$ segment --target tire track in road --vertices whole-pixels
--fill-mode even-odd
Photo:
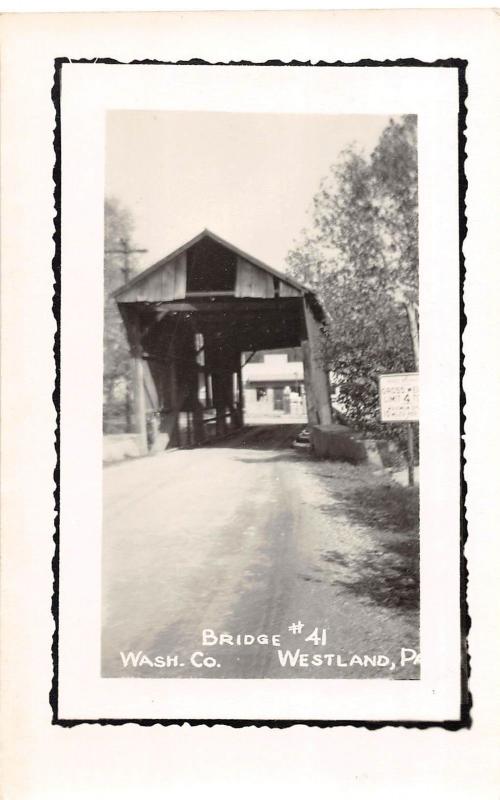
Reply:
[[[103,591],[106,625],[103,637],[104,675],[124,677],[119,650],[140,649],[153,655],[178,654],[182,666],[174,670],[138,669],[126,677],[281,678],[416,677],[415,671],[389,675],[360,668],[348,672],[326,666],[311,670],[280,664],[276,647],[260,643],[248,647],[208,645],[205,652],[222,665],[214,669],[198,669],[189,663],[190,653],[203,650],[202,631],[208,628],[218,633],[280,635],[283,649],[319,652],[304,637],[317,627],[328,629],[328,651],[380,652],[401,645],[417,646],[418,636],[414,621],[388,609],[371,605],[349,590],[349,578],[356,575],[356,553],[369,557],[373,547],[373,533],[352,524],[343,512],[332,485],[326,492],[319,473],[325,469],[289,446],[293,426],[279,426],[274,430],[258,428],[241,433],[223,446],[187,451],[123,466],[124,482],[117,469],[107,487],[105,525],[103,544]],[[304,625],[304,635],[294,636],[287,626],[300,620]],[[334,563],[328,554],[338,551],[344,562]]]

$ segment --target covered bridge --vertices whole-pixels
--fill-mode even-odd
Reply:
[[[197,445],[241,427],[244,422],[242,379],[243,354],[251,354],[255,351],[302,346],[308,417],[311,424],[332,422],[328,378],[317,358],[323,312],[314,294],[304,286],[235,247],[209,231],[205,230],[190,241],[132,279],[114,293],[127,333],[133,362],[135,431],[139,438],[141,452],[145,453],[155,440],[162,442],[162,446]]]

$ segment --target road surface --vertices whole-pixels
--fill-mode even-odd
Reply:
[[[277,425],[252,428],[220,444],[198,449],[167,452],[155,457],[128,461],[104,469],[102,674],[106,677],[189,678],[419,678],[419,667],[413,661],[418,650],[418,613],[382,606],[349,588],[361,559],[379,558],[378,544],[370,531],[348,520],[321,463],[290,446],[300,427]],[[368,467],[350,468],[350,474],[370,479]]]

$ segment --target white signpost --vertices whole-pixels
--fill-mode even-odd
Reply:
[[[419,417],[419,373],[403,373],[399,374],[385,374],[379,376],[379,391],[381,418],[382,422],[405,422],[418,421]]]
[[[379,394],[381,421],[388,423],[406,423],[408,438],[408,463],[409,485],[414,486],[414,462],[413,429],[411,423],[419,420],[419,373],[386,374],[379,376]]]

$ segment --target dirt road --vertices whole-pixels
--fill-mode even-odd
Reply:
[[[218,446],[173,452],[112,466],[104,470],[103,597],[102,675],[115,677],[312,678],[419,678],[419,669],[413,660],[418,648],[418,610],[396,607],[363,591],[363,564],[389,564],[380,534],[346,516],[341,494],[336,495],[336,487],[380,481],[369,468],[327,465],[291,448],[295,426],[255,427]]]

